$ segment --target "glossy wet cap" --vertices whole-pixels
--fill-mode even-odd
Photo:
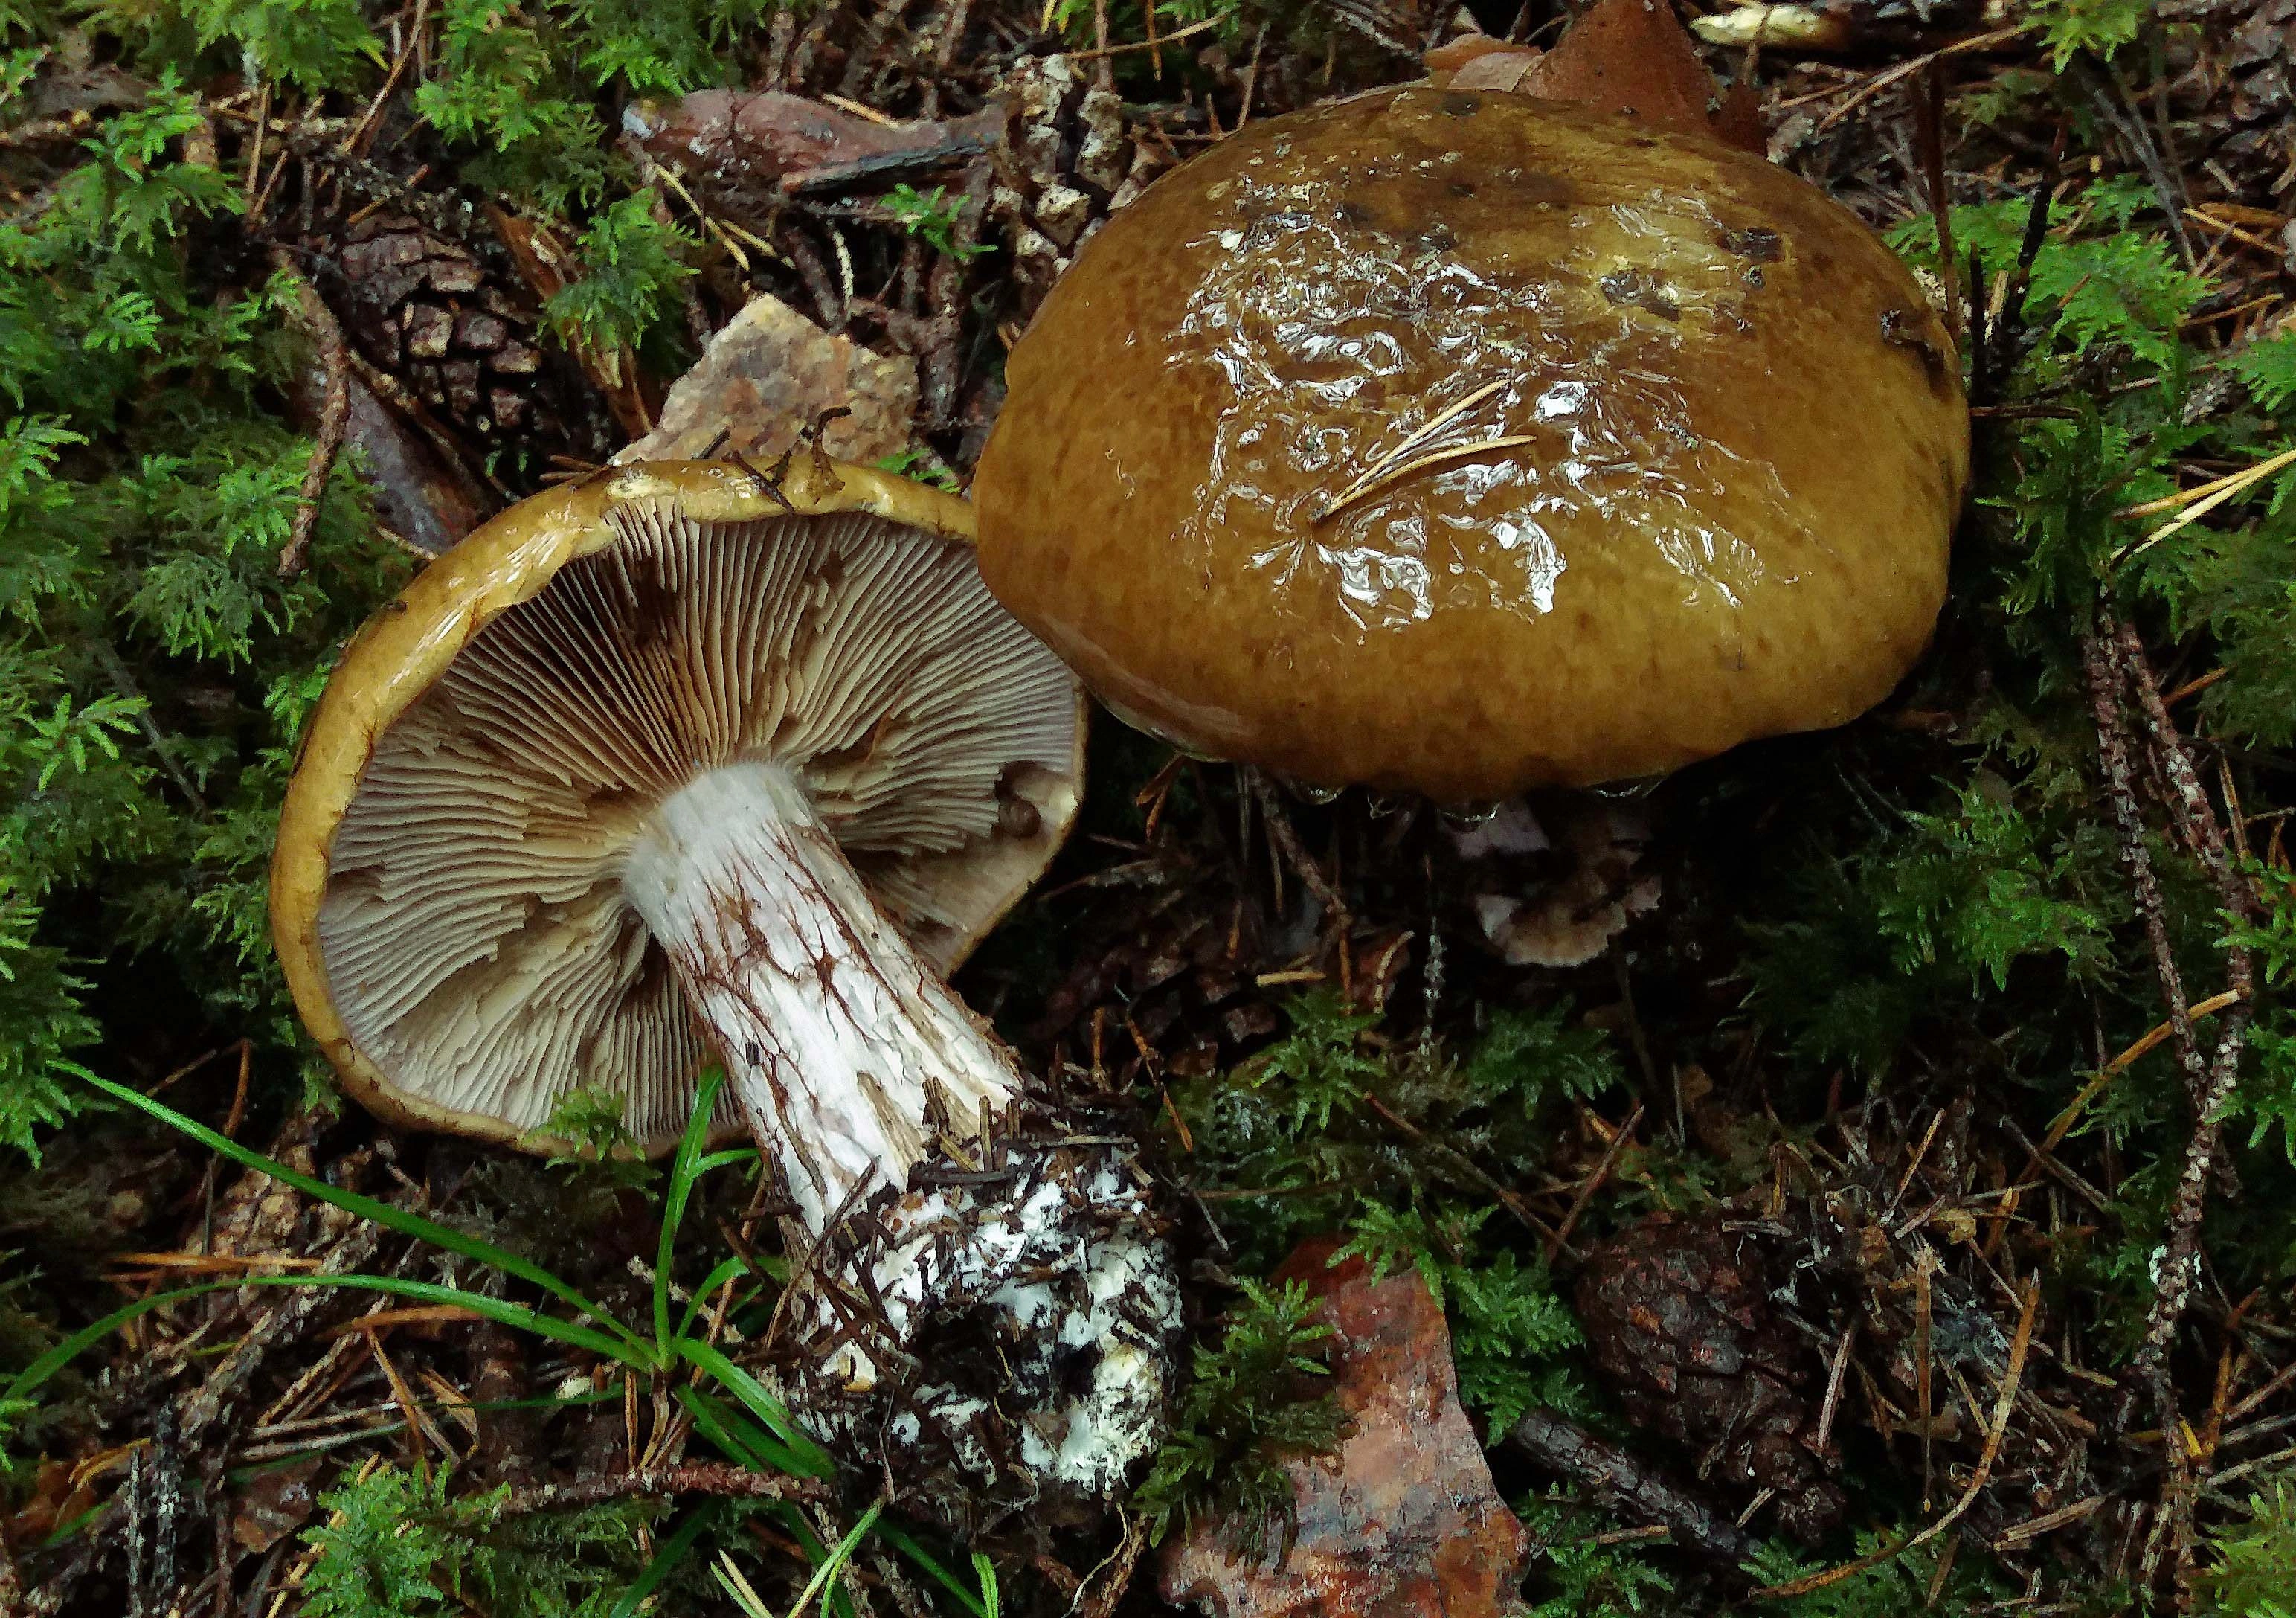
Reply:
[[[1198,753],[1261,763],[1319,784],[1361,783],[1463,801],[1664,772],[1751,738],[1842,723],[1885,696],[1923,648],[1944,596],[1948,542],[1967,479],[1968,423],[1953,342],[1906,270],[1863,223],[1797,177],[1719,144],[1514,94],[1417,86],[1378,92],[1255,124],[1155,184],[1086,244],[1009,358],[1009,395],[973,484],[986,582],[1120,715]]]
[[[274,940],[304,1022],[360,1100],[391,1118],[526,1144],[577,1088],[620,1097],[626,1128],[652,1150],[674,1144],[689,1113],[707,1045],[679,984],[620,888],[623,858],[654,806],[713,765],[764,759],[789,768],[872,891],[938,970],[949,970],[1044,869],[1073,817],[1081,786],[1082,697],[1068,670],[988,596],[973,565],[965,503],[882,472],[800,457],[775,494],[748,471],[722,463],[641,463],[525,502],[495,519],[425,571],[353,640],[314,716],[283,809],[271,878]]]

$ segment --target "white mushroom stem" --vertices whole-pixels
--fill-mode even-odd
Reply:
[[[1001,1138],[995,1171],[959,1162],[957,1175],[910,1185],[911,1170],[943,1137],[972,1138],[1020,1113],[1023,1078],[1012,1058],[876,908],[796,777],[782,767],[753,761],[709,769],[660,804],[629,851],[621,883],[712,1032],[762,1147],[776,1154],[790,1192],[816,1237],[850,1211],[862,1237],[837,1250],[833,1293],[868,1300],[869,1318],[824,1294],[812,1312],[831,1346],[807,1371],[815,1412],[834,1434],[905,1446],[972,1482],[990,1482],[1017,1461],[1030,1501],[1062,1495],[1104,1501],[1153,1448],[1162,1430],[1169,1344],[1179,1318],[1170,1257],[1120,1140]],[[891,1379],[897,1404],[872,1408]]]
[[[931,1140],[929,1097],[936,1091],[951,1134],[977,1134],[983,1105],[1001,1115],[1021,1090],[1016,1064],[874,904],[796,776],[777,764],[744,761],[708,770],[662,802],[630,850],[621,882],[626,896],[651,929],[712,1032],[759,1143],[777,1155],[789,1192],[814,1233],[885,1186],[901,1187]]]

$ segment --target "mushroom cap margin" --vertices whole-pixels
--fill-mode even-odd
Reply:
[[[302,735],[280,818],[270,870],[269,912],[275,950],[301,1021],[355,1100],[387,1121],[546,1152],[568,1150],[571,1144],[486,1115],[447,1108],[395,1085],[358,1047],[338,1012],[316,928],[337,828],[358,791],[380,735],[425,694],[465,645],[501,612],[538,594],[567,563],[610,546],[617,538],[605,516],[617,504],[674,497],[694,517],[719,522],[865,513],[968,546],[976,538],[972,507],[964,498],[881,470],[800,455],[791,460],[775,493],[765,479],[736,464],[709,460],[639,463],[612,468],[510,506],[428,566],[351,637]],[[1041,840],[1039,858],[952,949],[950,965],[963,959],[1025,893],[1062,845],[1082,794],[1088,700],[1078,686],[1075,751],[1065,815]]]

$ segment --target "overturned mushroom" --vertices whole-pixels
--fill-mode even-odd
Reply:
[[[354,1093],[386,1115],[501,1139],[529,1138],[577,1088],[616,1094],[638,1139],[658,1150],[683,1127],[702,1066],[722,1055],[730,1096],[780,1175],[804,1249],[799,1392],[833,1433],[890,1442],[923,1461],[914,1485],[945,1507],[980,1493],[1088,1503],[1106,1496],[1157,1438],[1176,1293],[1125,1142],[1069,1128],[941,977],[1040,872],[1074,815],[1081,776],[1081,698],[1063,668],[989,599],[974,572],[964,503],[885,474],[808,460],[778,483],[725,463],[659,463],[622,469],[514,507],[431,567],[353,642],[315,719],[284,810],[272,880],[276,945],[303,1017]]]
[[[1968,430],[1954,341],[1903,266],[1861,221],[1799,178],[1712,140],[1506,92],[1407,86],[1255,122],[1157,183],[1086,243],[1008,359],[1009,396],[977,469],[980,569],[990,588],[1121,715],[1197,752],[1257,763],[1324,786],[1361,783],[1466,802],[1663,772],[1752,738],[1841,723],[1884,697],[1924,648],[1944,595],[1948,537],[1967,478]]]

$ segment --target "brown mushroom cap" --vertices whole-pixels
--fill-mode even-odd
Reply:
[[[544,1148],[537,1129],[578,1087],[623,1092],[630,1130],[652,1150],[675,1143],[707,1047],[676,981],[619,891],[619,859],[651,807],[695,771],[738,759],[770,759],[793,769],[881,905],[939,971],[951,969],[1042,872],[1072,820],[1082,786],[1082,698],[1070,676],[981,590],[969,553],[972,513],[964,501],[881,472],[801,457],[774,494],[762,479],[727,463],[665,462],[621,468],[512,506],[428,568],[352,640],[310,724],[283,812],[271,875],[274,942],[304,1022],[358,1100],[395,1120]]]
[[[1313,783],[1414,789],[1453,802],[1660,773],[1756,737],[1842,723],[1885,696],[1925,645],[1944,595],[1948,537],[1967,480],[1968,425],[1954,343],[1904,267],[1863,223],[1796,177],[1721,144],[1522,95],[1414,86],[1381,91],[1254,124],[1157,183],[1086,243],[1008,360],[1009,395],[974,481],[983,578],[1119,715],[1198,752],[1265,764]]]

